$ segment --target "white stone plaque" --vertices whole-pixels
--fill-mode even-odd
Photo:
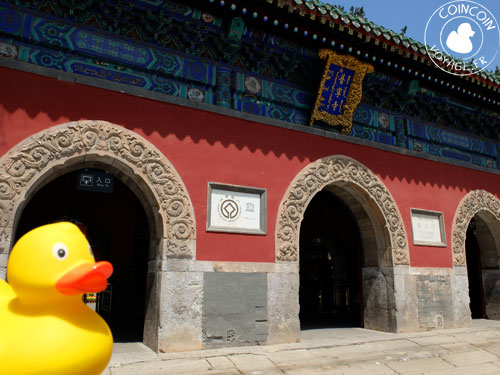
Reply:
[[[413,241],[415,245],[436,246],[446,246],[444,230],[443,215],[439,212],[411,209],[411,218],[413,237]]]
[[[265,189],[209,183],[208,193],[207,218],[207,231],[238,232],[243,233],[266,234],[266,193]]]

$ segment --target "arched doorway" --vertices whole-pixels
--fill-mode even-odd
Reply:
[[[284,195],[279,207],[276,225],[276,254],[277,272],[268,278],[269,342],[283,342],[299,339],[300,327],[299,315],[300,263],[300,238],[305,213],[316,194],[325,189],[343,202],[351,213],[358,228],[362,252],[357,259],[361,263],[362,293],[354,293],[362,296],[362,312],[359,316],[359,325],[372,329],[395,332],[406,329],[410,323],[414,313],[403,297],[406,287],[402,280],[407,272],[409,261],[409,253],[406,232],[398,209],[389,191],[373,172],[352,158],[340,154],[320,159],[308,165],[294,178]]]
[[[109,281],[108,290],[98,294],[96,303],[89,303],[108,323],[112,331],[115,341],[143,341],[143,334],[145,315],[146,282],[150,236],[146,213],[140,201],[131,189],[118,178],[105,170],[84,168],[67,173],[51,181],[36,192],[24,208],[16,232],[16,240],[30,230],[42,225],[59,221],[69,221],[77,224],[87,237],[95,255],[96,261],[105,260],[110,261],[114,267],[114,272]],[[108,181],[104,188],[96,186],[96,179]],[[87,186],[80,183],[85,178],[92,179]]]
[[[469,303],[463,309],[463,315],[467,315],[468,319],[479,319],[484,318],[500,320],[500,266],[499,262],[500,256],[500,201],[492,194],[483,190],[474,190],[467,194],[460,203],[454,218],[452,232],[453,236],[452,244],[454,267],[459,268],[466,268],[467,272],[468,296],[465,300]]]
[[[466,235],[465,247],[468,279],[469,285],[469,297],[470,301],[469,305],[472,319],[477,319],[486,318],[486,315],[484,301],[484,293],[482,275],[482,270],[481,251],[478,243],[476,227],[480,223],[480,218],[472,218],[469,224]]]
[[[299,314],[301,329],[343,326],[362,326],[362,302],[361,285],[362,281],[361,266],[363,262],[359,228],[356,219],[347,205],[333,193],[325,189],[316,194],[309,204],[304,214],[300,230],[299,257],[300,261]]]
[[[13,244],[24,210],[41,189],[62,176],[81,168],[96,168],[109,171],[129,188],[140,202],[146,214],[150,239],[147,254],[147,277],[145,293],[144,343],[156,351],[171,351],[201,348],[201,315],[190,314],[190,303],[188,297],[182,302],[167,297],[175,295],[189,296],[193,300],[201,300],[201,288],[192,288],[185,283],[186,275],[191,276],[190,272],[173,272],[168,268],[172,263],[194,259],[196,248],[196,227],[192,205],[185,186],[175,168],[157,148],[137,133],[109,122],[88,120],[68,123],[46,129],[25,139],[0,158],[0,275],[5,275],[9,251]]]

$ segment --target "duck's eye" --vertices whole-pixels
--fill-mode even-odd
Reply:
[[[68,250],[66,245],[62,243],[57,243],[53,245],[52,251],[55,258],[59,260],[63,260],[67,258],[68,254]]]

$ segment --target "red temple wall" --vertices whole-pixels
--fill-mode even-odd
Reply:
[[[279,204],[288,186],[301,170],[316,159],[337,154],[350,156],[366,166],[381,179],[396,201],[404,222],[410,246],[410,265],[417,267],[451,267],[451,230],[453,217],[461,199],[471,190],[484,189],[500,197],[500,176],[483,172],[326,138],[296,131],[279,128],[223,115],[67,82],[0,67],[0,156],[28,137],[49,127],[77,120],[105,120],[137,132],[161,150],[173,165],[183,180],[193,204],[197,227],[197,240],[196,251],[198,260],[257,262],[274,262],[274,244],[276,217]],[[267,188],[268,197],[267,236],[217,233],[206,232],[207,182],[214,182]],[[448,246],[444,248],[413,246],[410,218],[410,207],[443,212]]]

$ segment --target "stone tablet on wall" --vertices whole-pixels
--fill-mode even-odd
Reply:
[[[446,242],[444,228],[443,214],[439,212],[415,209],[411,209],[411,219],[414,245],[435,246],[446,247]]]
[[[207,219],[207,231],[244,233],[251,234],[266,234],[267,198],[267,193],[265,189],[232,185],[227,185],[215,183],[208,183],[208,190]]]

